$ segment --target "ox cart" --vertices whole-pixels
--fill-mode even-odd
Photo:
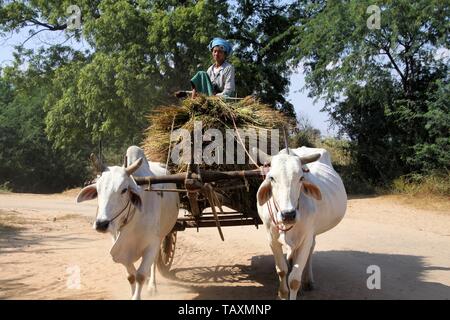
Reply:
[[[224,238],[221,228],[231,226],[253,225],[257,228],[262,222],[258,215],[256,205],[256,194],[255,181],[258,184],[263,180],[267,167],[252,170],[230,171],[223,172],[208,170],[201,170],[198,165],[188,165],[187,172],[153,177],[134,177],[137,184],[142,186],[146,192],[180,192],[180,202],[181,208],[186,210],[184,216],[179,216],[175,225],[171,232],[166,236],[161,245],[157,266],[159,271],[164,275],[168,275],[174,258],[178,230],[183,231],[187,228],[194,228],[217,227],[220,237],[224,242]],[[160,189],[156,186],[161,183],[176,183],[177,189]]]
[[[233,153],[233,164],[229,163],[227,154],[227,164],[217,162],[213,164],[199,163],[198,158],[194,159],[195,150],[187,152],[189,160],[185,159],[181,165],[173,163],[174,172],[182,172],[153,177],[135,177],[135,181],[148,192],[179,192],[181,207],[187,213],[183,216],[179,215],[173,230],[167,235],[162,243],[157,266],[161,273],[167,274],[171,266],[175,250],[177,232],[190,228],[217,227],[220,237],[224,240],[221,227],[234,226],[253,225],[257,227],[262,223],[257,212],[256,194],[268,168],[258,165],[248,151],[245,136],[249,138],[248,147],[252,139],[259,139],[260,143],[266,142],[266,146],[273,141],[278,143],[271,145],[271,150],[278,148],[279,136],[274,130],[283,128],[286,147],[287,137],[285,128],[291,121],[286,115],[271,106],[261,103],[257,98],[250,96],[243,98],[228,98],[199,96],[193,99],[185,99],[180,105],[162,106],[153,110],[149,117],[150,125],[146,132],[147,137],[143,143],[147,154],[151,154],[155,162],[166,163],[166,170],[170,170],[169,163],[172,144],[184,144],[195,149],[198,134],[202,135],[198,146],[202,148],[210,139],[203,140],[203,135],[210,129],[218,130],[225,138],[227,147],[231,136],[233,151],[235,142],[237,147],[242,148],[249,157],[243,161],[234,161],[239,157]],[[171,139],[174,131],[182,129],[186,133],[187,139],[181,143],[178,138]],[[177,188],[169,190],[157,186],[162,183],[175,183]],[[225,160],[226,148],[214,150],[217,157],[221,153]],[[240,129],[249,129],[245,133]]]

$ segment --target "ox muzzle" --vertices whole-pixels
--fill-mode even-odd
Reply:
[[[99,232],[103,233],[107,232],[110,222],[111,221],[105,220],[96,220],[95,223],[95,230]]]
[[[281,219],[283,223],[293,223],[295,222],[296,214],[296,210],[294,209],[292,210],[283,210],[280,212],[281,216]]]

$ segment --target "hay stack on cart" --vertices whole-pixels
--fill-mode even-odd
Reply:
[[[188,98],[179,105],[162,106],[154,109],[148,118],[150,124],[145,133],[145,138],[142,146],[148,158],[153,161],[157,161],[168,164],[168,174],[178,174],[187,172],[201,178],[202,174],[228,172],[233,171],[258,169],[256,163],[257,159],[250,149],[249,140],[235,131],[242,128],[246,133],[255,132],[257,141],[263,133],[267,138],[268,152],[273,138],[268,131],[292,126],[292,120],[279,111],[263,103],[252,97],[236,100],[226,101],[218,97],[211,97],[199,96],[193,99]],[[191,192],[180,193],[180,199],[183,207],[192,214],[192,224],[198,227],[208,226],[206,216],[202,213],[205,208],[209,207],[212,200],[218,207],[222,205],[231,208],[240,214],[240,219],[251,218],[257,225],[256,193],[262,180],[261,175],[254,178],[248,178],[214,181],[207,185],[213,190],[213,200],[209,199],[200,192],[194,198]],[[194,165],[194,151],[192,148],[189,160],[181,163],[174,163],[171,154],[177,146],[181,143],[180,139],[171,142],[171,134],[178,129],[186,129],[189,133],[192,143],[194,139],[194,129],[196,121],[200,121],[203,135],[208,129],[218,129],[222,134],[224,147],[215,151],[221,152],[223,161],[219,163],[208,164],[203,161]],[[235,152],[234,157],[236,161],[238,151],[245,144],[245,163],[224,163],[231,146]],[[283,131],[279,131],[279,135],[275,137],[279,146],[284,147]],[[230,133],[234,134],[233,140],[234,146],[226,145],[226,138]],[[220,225],[227,225],[227,219],[232,220],[231,215],[226,219],[221,219]],[[211,142],[202,141],[202,148],[205,149]],[[210,222],[215,226],[213,217]],[[235,225],[233,221],[228,225]]]

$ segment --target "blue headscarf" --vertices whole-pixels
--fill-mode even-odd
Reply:
[[[219,46],[227,55],[228,57],[232,52],[232,47],[230,43],[228,41],[221,38],[213,38],[213,40],[209,43],[208,48],[211,51],[215,46]]]

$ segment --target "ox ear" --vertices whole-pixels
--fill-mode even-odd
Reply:
[[[261,185],[258,190],[257,195],[257,200],[259,205],[261,206],[265,204],[270,198],[272,196],[271,187],[270,181],[267,178]]]
[[[131,188],[130,189],[130,200],[135,207],[142,211],[142,200],[140,196],[136,191]]]
[[[317,200],[321,200],[322,198],[321,192],[319,188],[314,184],[311,183],[307,181],[303,181],[302,185],[302,189],[305,193],[307,195]]]
[[[88,186],[87,186],[81,190],[77,196],[76,201],[78,203],[85,201],[90,200],[97,198],[97,193],[96,184],[92,184]]]

